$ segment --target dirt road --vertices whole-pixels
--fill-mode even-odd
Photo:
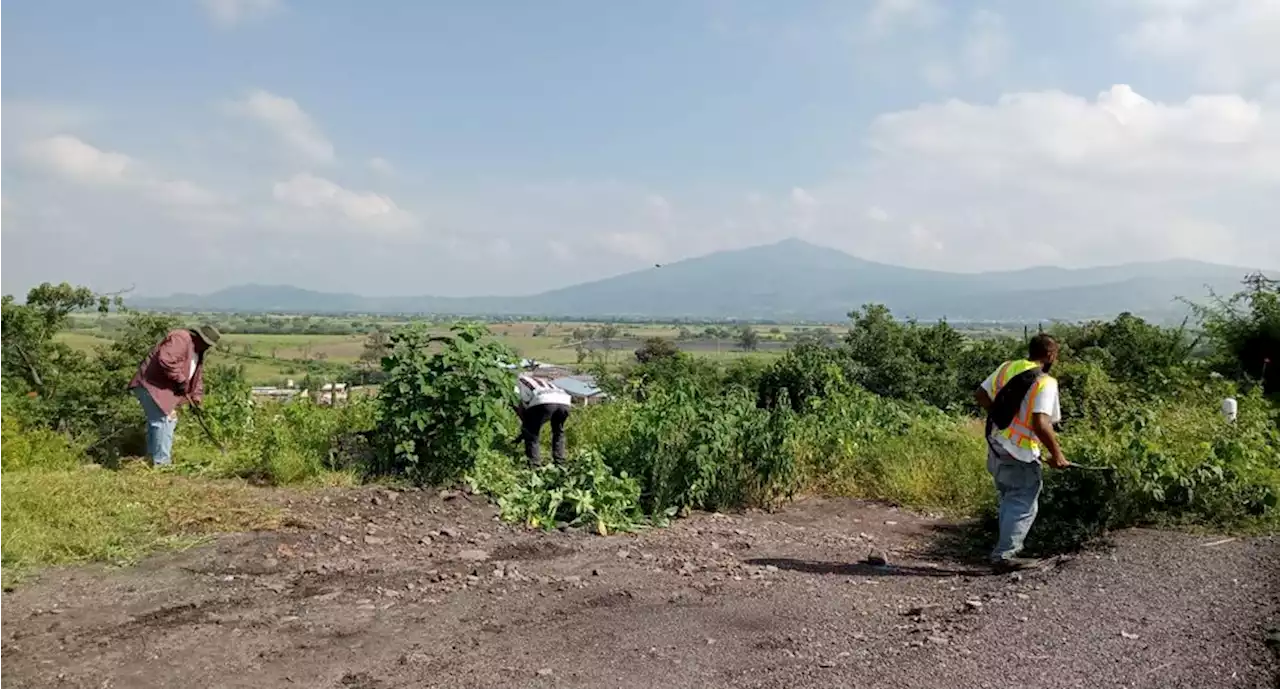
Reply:
[[[1276,687],[1280,662],[1264,642],[1266,628],[1280,619],[1280,543],[1273,538],[1234,540],[1145,531],[1120,533],[1113,547],[1083,554],[1021,577],[989,575],[948,555],[938,545],[945,521],[850,501],[803,500],[776,514],[698,515],[661,530],[605,538],[578,533],[528,533],[496,523],[492,508],[462,496],[366,489],[291,497],[297,527],[282,532],[236,535],[184,553],[160,555],[129,569],[76,568],[48,573],[3,597],[3,683],[5,687],[297,687],[387,689],[406,687],[910,687],[914,689],[972,687]],[[871,548],[887,548],[890,567],[859,564]]]

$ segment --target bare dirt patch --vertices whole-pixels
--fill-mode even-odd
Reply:
[[[1207,547],[1215,538],[1145,531],[1119,533],[1113,547],[1085,553],[1020,577],[994,576],[942,546],[938,538],[953,526],[943,520],[856,501],[802,500],[776,514],[697,515],[665,529],[603,538],[579,532],[532,533],[496,522],[494,510],[477,498],[369,488],[299,496],[281,492],[296,526],[282,531],[231,535],[201,549],[152,557],[132,569],[82,567],[49,571],[4,596],[3,677],[5,687],[645,687],[815,687],[848,686],[973,687],[1274,687],[1278,662],[1264,644],[1267,625],[1276,619],[1280,547],[1272,538],[1244,539]],[[876,567],[861,562],[873,548],[887,554],[890,566]]]

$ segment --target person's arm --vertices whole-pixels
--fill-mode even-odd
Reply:
[[[1051,415],[1046,413],[1034,413],[1032,421],[1032,428],[1041,444],[1045,447],[1049,454],[1047,462],[1053,468],[1064,468],[1070,464],[1063,454],[1052,424]]]
[[[1067,467],[1069,463],[1062,452],[1056,433],[1053,428],[1053,423],[1059,414],[1057,381],[1046,376],[1041,381],[1039,391],[1034,397],[1034,405],[1032,409],[1031,427],[1037,438],[1049,454],[1046,461],[1051,467],[1059,469]]]
[[[989,412],[994,402],[992,398],[986,389],[981,386],[974,391],[974,398],[979,407],[985,412]]]

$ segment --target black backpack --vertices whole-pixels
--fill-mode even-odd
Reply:
[[[988,436],[993,427],[1002,430],[1007,429],[1017,414],[1029,390],[1044,373],[1039,365],[1018,374],[1008,381],[998,392],[988,412],[987,421],[987,430]]]

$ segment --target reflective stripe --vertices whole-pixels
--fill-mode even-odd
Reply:
[[[1032,412],[1037,397],[1046,379],[1042,377],[1032,385],[1025,399],[1025,413],[1020,412],[1014,418],[1007,429],[998,432],[1021,448],[1035,451],[1039,449],[1040,444],[1031,425]],[[997,395],[1009,378],[1020,374],[1039,365],[1028,360],[1006,361],[998,370],[995,383],[995,392]]]
[[[995,383],[996,394],[1005,385],[1007,377],[1007,373],[1013,362],[1009,361],[1004,363],[1000,368]]]

